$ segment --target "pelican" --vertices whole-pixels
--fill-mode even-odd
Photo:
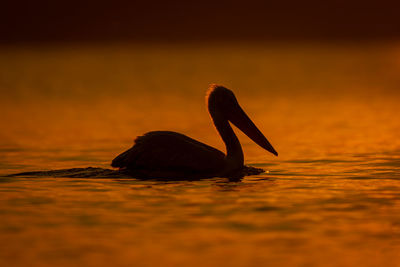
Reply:
[[[255,125],[241,108],[233,92],[223,86],[212,84],[209,89],[206,96],[206,101],[208,109],[216,129],[224,142],[226,149],[226,155],[219,150],[179,133],[170,131],[152,131],[136,138],[133,147],[117,156],[112,162],[111,166],[126,172],[135,177],[147,179],[156,178],[179,179],[220,177],[232,177],[242,172],[244,168],[244,157],[241,145],[229,122],[236,126],[258,145],[276,156],[279,155],[267,139]]]

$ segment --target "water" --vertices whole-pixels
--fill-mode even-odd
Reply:
[[[244,148],[246,164],[267,169],[265,173],[234,182],[219,178],[196,181],[145,181],[120,177],[102,179],[45,177],[0,178],[0,266],[109,266],[184,266],[258,266],[262,265],[317,266],[400,266],[400,145],[399,95],[400,46],[395,44],[343,45],[198,46],[135,46],[2,48],[0,54],[1,121],[0,142],[0,175],[18,172],[94,166],[108,169],[113,157],[130,146],[134,137],[149,130],[172,130],[180,132],[223,150],[223,146],[211,124],[204,105],[204,94],[209,82],[218,82],[234,90],[242,106],[279,152],[278,159],[263,151],[242,134],[238,134]]]

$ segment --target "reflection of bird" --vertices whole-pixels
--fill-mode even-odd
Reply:
[[[137,138],[133,147],[117,156],[112,162],[112,167],[117,167],[128,172],[132,175],[142,178],[194,178],[222,176],[232,176],[241,172],[244,167],[244,159],[242,149],[239,141],[229,123],[230,121],[261,147],[277,156],[278,154],[269,142],[248,117],[238,103],[232,91],[221,86],[215,85],[211,85],[207,97],[208,109],[217,130],[224,142],[226,147],[227,155],[216,149],[179,133],[167,131],[155,131],[147,133]]]

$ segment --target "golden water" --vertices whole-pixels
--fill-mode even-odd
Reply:
[[[245,135],[238,133],[244,149],[246,163],[269,171],[261,175],[246,177],[241,182],[231,182],[222,178],[193,181],[168,182],[127,179],[76,179],[49,177],[0,178],[0,266],[157,266],[266,266],[399,266],[400,240],[400,46],[396,44],[299,45],[275,44],[271,45],[158,46],[128,45],[88,47],[4,47],[0,49],[0,133],[0,175],[26,171],[93,166],[107,168],[116,155],[131,146],[135,136],[151,130],[171,130],[180,132],[223,150],[222,144],[212,125],[204,104],[204,95],[209,83],[221,83],[232,89],[244,109],[280,153],[278,158],[274,157],[252,143]]]

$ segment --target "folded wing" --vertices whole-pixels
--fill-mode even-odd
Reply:
[[[137,138],[133,147],[119,155],[113,160],[112,165],[114,167],[124,168],[130,170],[151,170],[156,172],[165,171],[171,172],[176,171],[188,173],[196,172],[201,173],[215,172],[223,169],[225,162],[225,154],[218,150],[212,147],[197,141],[187,136],[175,132],[163,131],[156,131],[147,133]]]

